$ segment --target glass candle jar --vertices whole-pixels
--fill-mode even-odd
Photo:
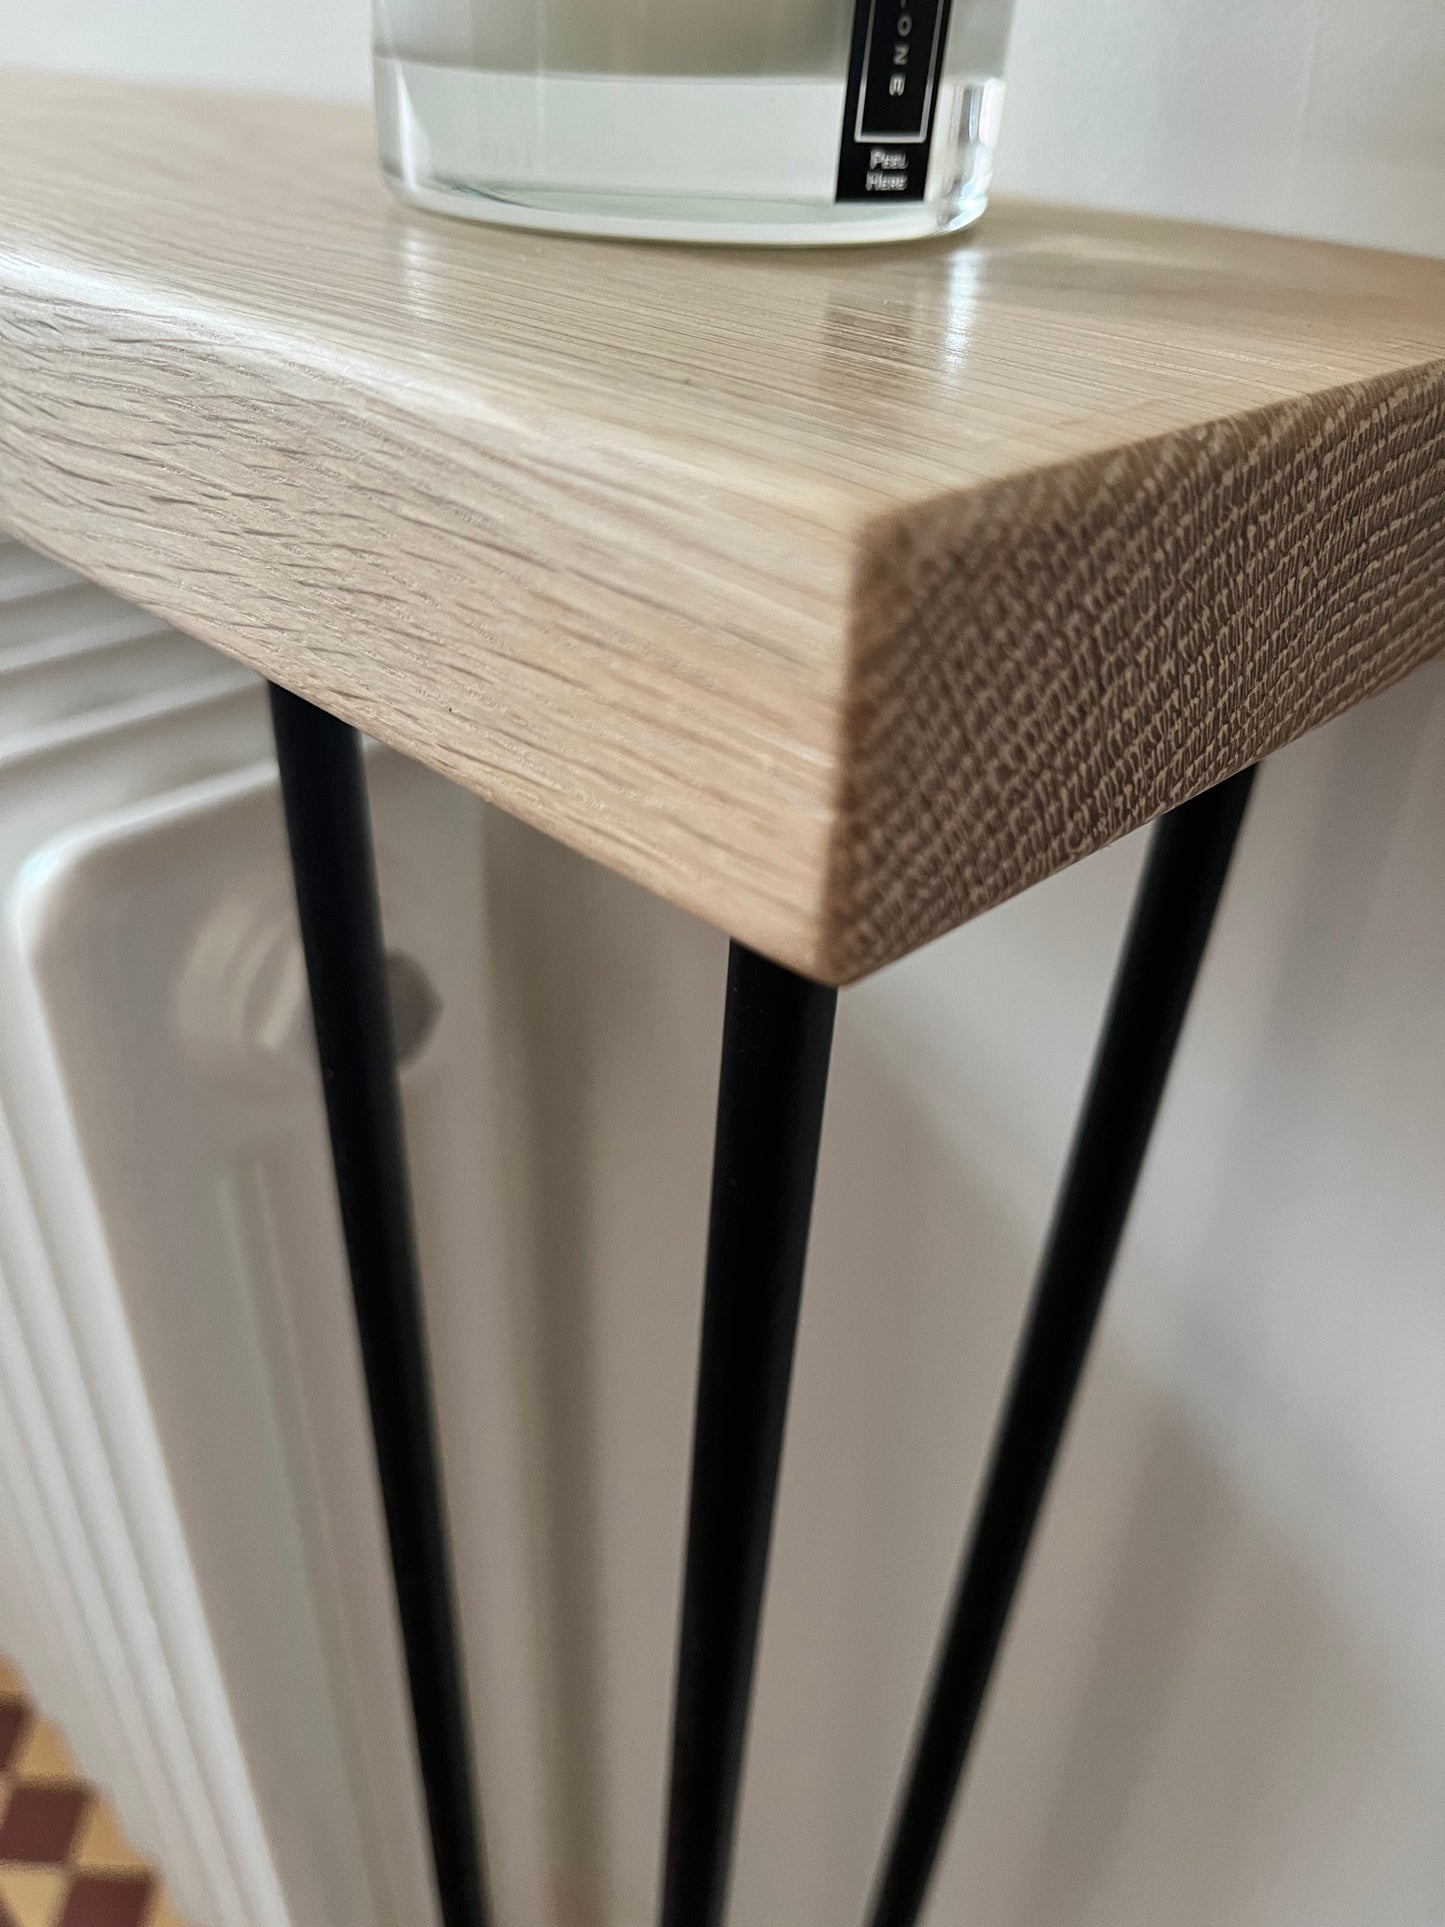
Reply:
[[[1012,0],[375,0],[377,125],[384,169],[403,197],[443,211],[537,227],[671,239],[793,243],[912,238],[965,225],[983,211],[1002,100],[1002,68]]]

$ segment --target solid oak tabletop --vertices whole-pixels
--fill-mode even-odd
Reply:
[[[928,244],[799,252],[625,245],[489,228],[406,210],[383,188],[363,111],[14,73],[0,78],[0,526],[776,958],[832,982],[857,978],[1154,816],[1410,671],[1445,645],[1445,264],[1161,221],[1001,203],[972,234]]]

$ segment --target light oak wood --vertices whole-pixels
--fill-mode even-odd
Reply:
[[[1402,675],[1445,646],[1445,265],[1155,221],[1001,204],[974,235],[940,245],[791,254],[628,246],[486,229],[404,210],[383,190],[361,112],[13,74],[0,81],[0,525],[768,953],[834,982],[860,976],[1129,829]]]

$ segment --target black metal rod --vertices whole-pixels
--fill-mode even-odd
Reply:
[[[464,1677],[449,1552],[370,823],[359,739],[354,729],[287,691],[271,687],[272,722],[340,1208],[372,1425],[443,1927],[484,1927],[487,1914]]]
[[[915,1927],[934,1870],[1032,1536],[1074,1398],[1221,894],[1254,777],[1249,769],[1169,813],[1156,826],[995,1443],[869,1915],[871,1927]]]
[[[675,1688],[671,1775],[660,1917],[663,1927],[718,1927],[726,1900],[738,1794],[823,1114],[837,994],[733,944],[730,954],[695,1418],[689,1522]]]

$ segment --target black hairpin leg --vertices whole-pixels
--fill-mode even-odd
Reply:
[[[1169,813],[1156,828],[1009,1392],[869,1917],[871,1927],[915,1927],[936,1862],[1021,1572],[1115,1258],[1253,781],[1250,769]]]
[[[718,1927],[725,1903],[745,1734],[819,1145],[836,995],[734,944],[730,956],[697,1397],[689,1522],[675,1693],[672,1761],[661,1908],[662,1927]]]
[[[398,1605],[443,1927],[485,1927],[486,1907],[464,1683],[431,1392],[370,826],[359,740],[354,729],[299,698],[273,686],[271,710],[312,1010]]]

